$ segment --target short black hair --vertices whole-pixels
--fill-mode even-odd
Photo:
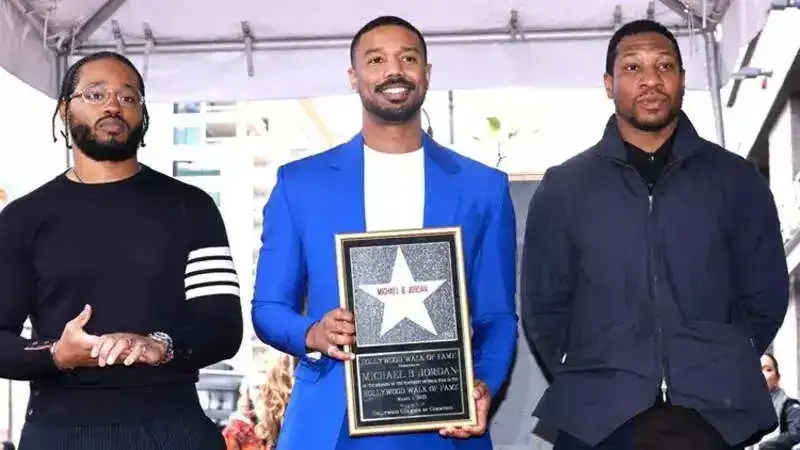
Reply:
[[[409,22],[397,16],[380,16],[370,21],[359,29],[352,39],[350,47],[350,54],[351,64],[355,66],[355,50],[362,36],[368,32],[380,27],[387,26],[397,26],[405,28],[415,34],[421,43],[423,59],[427,60],[427,48],[425,40],[421,32]]]
[[[660,23],[655,21],[642,19],[630,22],[622,26],[614,33],[609,42],[606,59],[606,75],[613,75],[614,64],[617,54],[617,48],[619,44],[625,37],[645,33],[657,33],[665,37],[673,44],[676,54],[680,71],[684,71],[681,52],[674,34],[668,30],[665,26]]]
[[[57,141],[55,130],[55,121],[62,104],[68,104],[77,86],[81,68],[86,64],[90,62],[106,59],[113,59],[124,64],[132,70],[136,75],[139,92],[144,99],[145,93],[145,89],[143,77],[137,68],[128,58],[121,54],[109,51],[100,51],[83,57],[68,68],[61,83],[59,94],[57,100],[56,109],[52,118],[52,135],[55,143]],[[145,104],[143,102],[142,107],[142,141],[140,145],[144,146],[143,140],[149,126],[149,115]],[[60,133],[65,139],[67,148],[72,148],[69,139],[69,131],[65,123],[65,130]]]
[[[774,371],[777,376],[780,376],[780,373],[777,359],[775,357],[772,353],[766,352],[765,351],[764,355],[770,358],[773,364]]]

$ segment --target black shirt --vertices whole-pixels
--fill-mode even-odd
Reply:
[[[627,161],[636,168],[651,193],[671,157],[674,138],[674,133],[659,149],[651,153],[643,150],[628,142],[624,142],[627,155]]]
[[[64,174],[9,205],[0,214],[0,378],[31,380],[31,405],[27,419],[71,423],[117,422],[123,420],[138,420],[198,407],[195,384],[199,368],[232,357],[241,345],[243,324],[238,282],[230,251],[226,231],[217,207],[207,193],[143,166],[137,175],[122,181],[103,184],[84,184],[71,181]],[[84,331],[97,335],[118,332],[130,332],[144,335],[158,331],[166,332],[174,339],[175,360],[159,366],[117,364],[101,368],[79,368],[69,371],[58,371],[48,349],[19,336],[26,318],[31,319],[35,341],[56,340],[67,322],[76,316],[86,303],[92,306],[92,315]]]

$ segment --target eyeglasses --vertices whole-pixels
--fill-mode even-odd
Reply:
[[[125,108],[133,108],[141,106],[144,102],[144,98],[138,91],[128,88],[124,88],[117,91],[101,86],[93,86],[87,88],[72,95],[69,99],[81,98],[83,102],[93,105],[106,105],[112,96],[116,96],[118,103]]]

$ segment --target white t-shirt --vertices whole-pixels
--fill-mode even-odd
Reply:
[[[366,231],[373,231],[423,228],[423,223],[425,196],[424,167],[424,152],[422,148],[408,153],[386,153],[364,146],[364,190]]]

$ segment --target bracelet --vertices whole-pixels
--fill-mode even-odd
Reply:
[[[23,349],[26,351],[37,351],[46,349],[51,348],[59,341],[55,340],[45,340],[43,341],[33,341]]]

